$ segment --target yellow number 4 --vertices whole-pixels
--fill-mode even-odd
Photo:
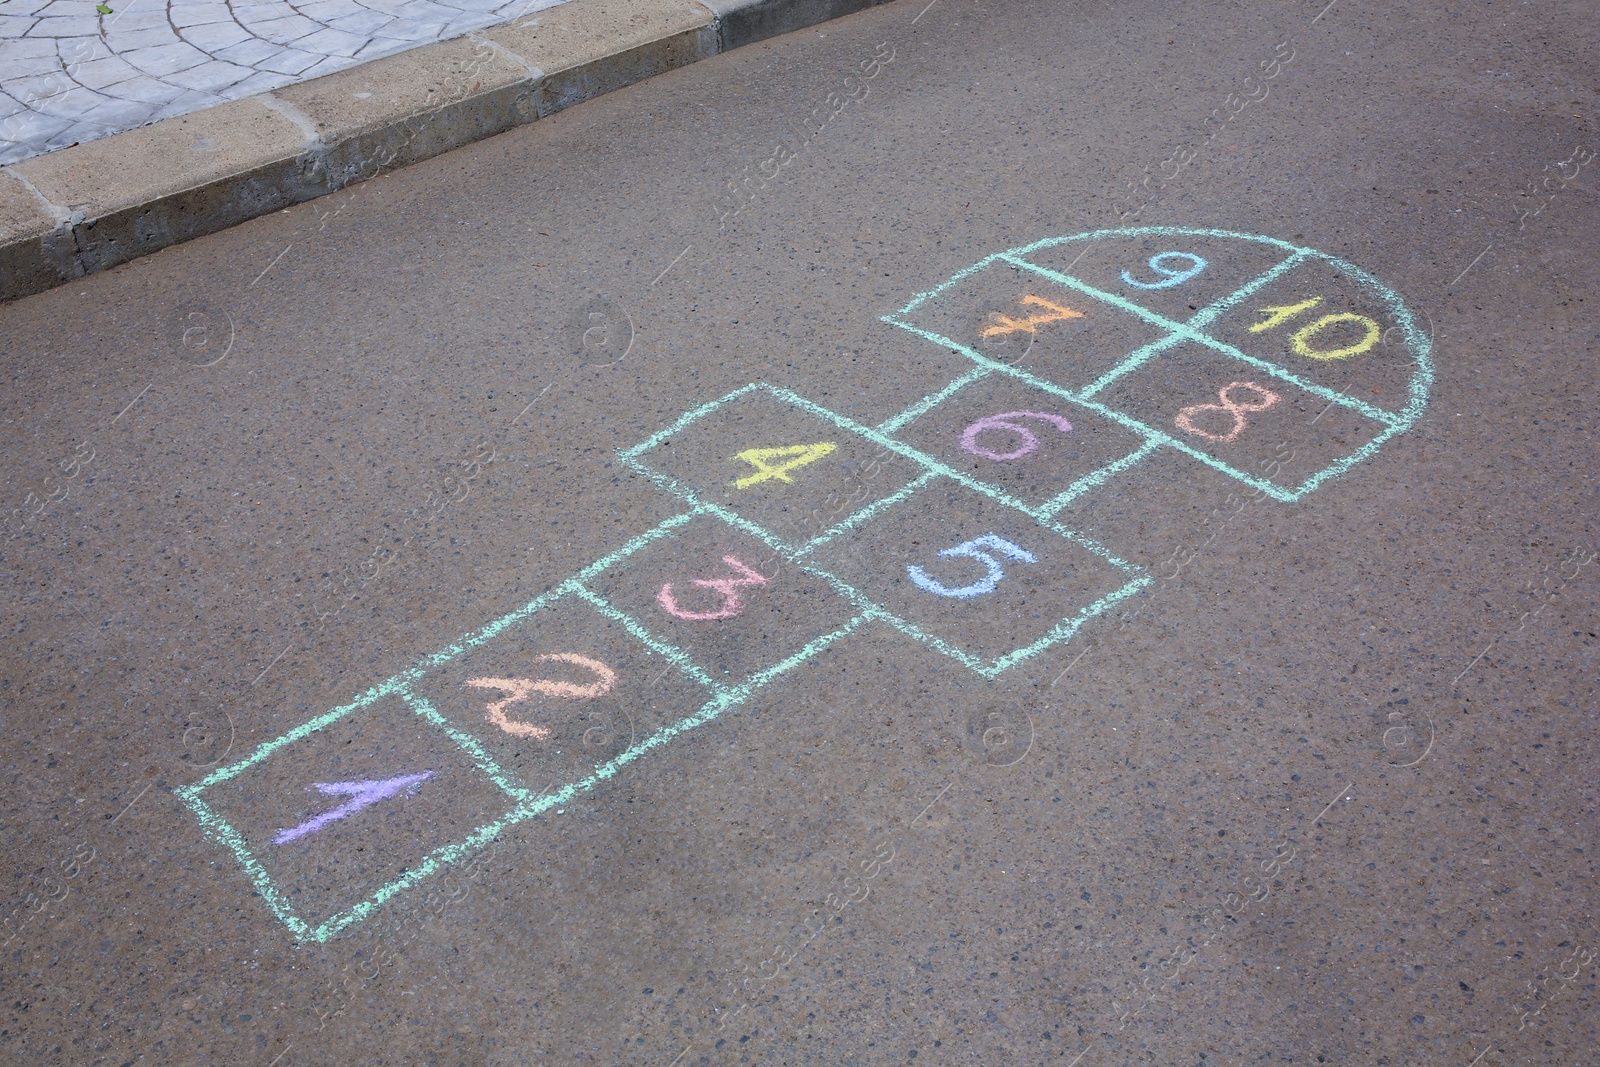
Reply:
[[[788,472],[823,458],[836,451],[836,444],[831,442],[775,448],[760,448],[745,450],[733,458],[751,464],[758,472],[738,480],[733,484],[740,490],[774,479],[789,483],[793,481]],[[787,460],[775,466],[771,463],[776,460]]]

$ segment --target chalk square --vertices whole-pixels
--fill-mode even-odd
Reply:
[[[1348,265],[1310,257],[1224,313],[1208,326],[1205,332],[1250,357],[1270,362],[1300,379],[1344,395],[1384,412],[1398,415],[1414,404],[1419,408],[1427,390],[1427,339],[1396,297],[1376,282],[1354,273]]]
[[[1194,450],[1215,469],[1251,484],[1271,485],[1286,494],[1294,494],[1318,474],[1343,468],[1373,443],[1392,434],[1391,426],[1330,401],[1256,367],[1201,344],[1184,343],[1108,386],[1096,400]]]
[[[625,460],[638,464],[662,485],[692,503],[707,502],[764,528],[786,544],[797,547],[871,502],[891,495],[924,472],[917,465],[863,436],[859,426],[788,393],[757,386],[704,406],[669,432],[622,454]]]
[[[473,638],[457,657],[428,665],[410,685],[411,700],[426,714],[437,714],[457,737],[485,752],[497,766],[530,786],[534,795],[552,791],[586,777],[658,729],[694,715],[716,691],[632,632],[625,621],[607,615],[576,591],[544,605],[485,636]]]
[[[700,515],[585,582],[606,607],[633,621],[656,645],[683,653],[703,680],[736,693],[763,682],[782,664],[793,665],[821,648],[829,637],[859,622],[850,602],[826,580],[807,572],[750,532],[713,515]]]
[[[822,544],[807,555],[808,562],[848,583],[859,595],[892,615],[891,624],[990,677],[1015,663],[1070,637],[1081,623],[1148,581],[1136,568],[1072,533],[1039,523],[1022,512],[947,477],[937,477],[899,503],[876,514],[850,534]]]
[[[216,773],[183,794],[212,836],[231,846],[263,898],[298,936],[320,939],[319,932],[340,925],[431,867],[431,858],[472,837],[480,828],[511,813],[515,800],[442,731],[412,710],[399,692],[391,692],[320,717],[315,728],[298,730],[260,747],[255,754]],[[325,818],[366,791],[369,802],[338,818]]]
[[[1029,372],[1074,390],[1094,381],[1121,362],[1129,353],[1167,337],[1164,329],[1056,283],[1022,267],[992,257],[915,300],[890,320],[930,341]]]
[[[894,436],[951,468],[1031,506],[1046,505],[1076,488],[1086,492],[1098,471],[1129,465],[1126,459],[1146,444],[1145,438],[1111,419],[1075,401],[1030,385],[1008,374],[994,374],[968,384],[896,432]]]
[[[1017,257],[1052,274],[1066,275],[1111,299],[1147,311],[1173,323],[1184,323],[1211,306],[1227,300],[1272,269],[1285,263],[1294,253],[1293,248],[1268,240],[1210,234],[1200,231],[1144,227],[1119,234],[1045,243]],[[1161,271],[1151,267],[1151,260],[1157,256]],[[1176,277],[1187,274],[1192,275],[1179,282]]]

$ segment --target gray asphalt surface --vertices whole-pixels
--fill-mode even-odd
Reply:
[[[0,309],[4,362],[4,897],[2,1061],[21,1064],[1195,1064],[1590,1065],[1597,1061],[1595,550],[1597,28],[1592,4],[1044,4],[914,0],[723,55],[360,186]]]

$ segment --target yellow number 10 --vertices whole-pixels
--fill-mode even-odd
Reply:
[[[1291,348],[1296,355],[1317,360],[1335,360],[1365,353],[1373,348],[1382,334],[1379,324],[1369,317],[1347,312],[1327,315],[1297,330],[1290,338]],[[1363,323],[1366,335],[1356,344],[1334,349],[1313,349],[1310,344],[1311,339],[1324,329],[1342,322]],[[1267,316],[1265,320],[1250,327],[1248,332],[1259,333],[1278,327],[1294,317],[1319,305],[1323,298],[1316,297],[1297,304],[1257,309],[1259,314]]]

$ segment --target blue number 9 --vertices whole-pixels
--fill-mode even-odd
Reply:
[[[1189,253],[1171,251],[1160,253],[1150,258],[1148,264],[1151,270],[1166,280],[1150,283],[1136,281],[1125,269],[1120,276],[1128,284],[1141,289],[1154,290],[1169,288],[1180,284],[1196,276],[1208,266],[1207,262],[1199,256]],[[1161,262],[1170,258],[1175,258],[1188,261],[1191,265],[1188,270],[1176,271],[1163,267]]]

